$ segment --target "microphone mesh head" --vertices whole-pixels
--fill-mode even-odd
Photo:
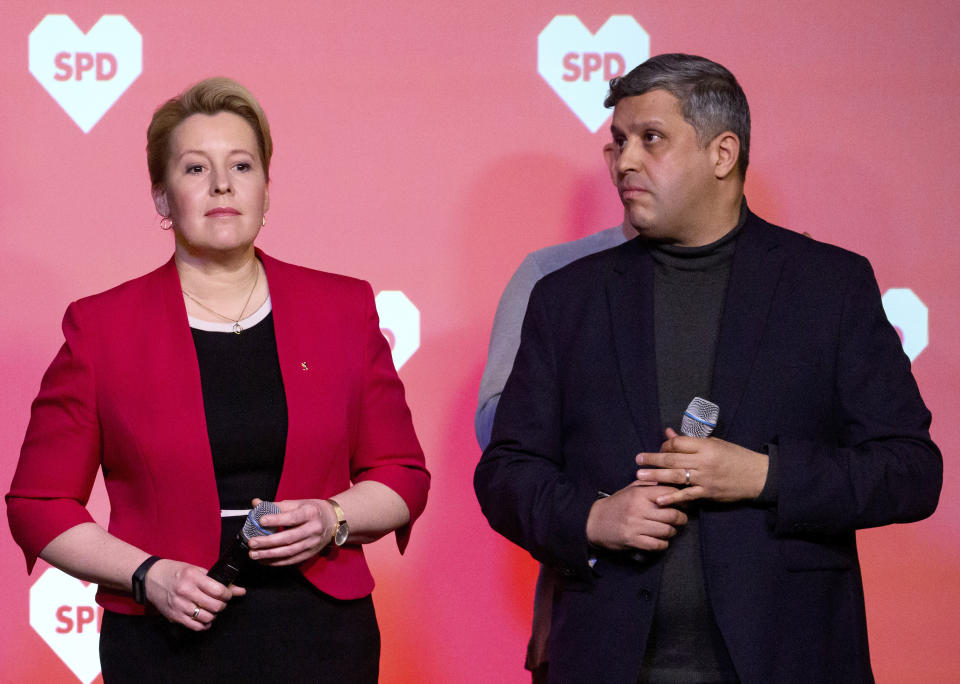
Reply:
[[[681,424],[681,431],[684,435],[701,438],[708,437],[716,426],[719,414],[719,407],[715,404],[700,397],[695,397],[690,403],[683,416]]]
[[[276,528],[264,528],[259,523],[260,518],[265,515],[272,514],[276,514],[281,512],[279,508],[274,502],[262,501],[249,513],[245,521],[241,532],[244,539],[248,540],[254,537],[272,534]]]

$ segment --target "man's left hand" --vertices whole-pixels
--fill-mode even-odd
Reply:
[[[716,438],[698,438],[679,435],[669,427],[666,431],[667,440],[662,444],[660,453],[639,453],[636,458],[638,465],[637,479],[642,482],[686,486],[676,492],[659,497],[656,501],[659,506],[672,506],[683,502],[701,499],[729,502],[755,498],[761,493],[766,480],[769,462],[768,456]]]

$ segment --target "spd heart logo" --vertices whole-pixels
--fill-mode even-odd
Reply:
[[[36,79],[85,133],[89,132],[142,72],[142,38],[138,31],[122,15],[103,15],[87,34],[83,34],[73,21],[66,15],[47,15],[29,35],[29,71]]]
[[[412,356],[420,346],[420,312],[412,302],[401,290],[386,290],[378,293],[375,299],[381,329],[390,344],[393,362],[398,371]]]
[[[901,337],[903,349],[911,361],[915,361],[917,357],[929,345],[929,310],[922,300],[909,288],[891,288],[882,296],[882,303],[887,319],[898,331]]]
[[[649,58],[649,35],[630,15],[614,15],[593,35],[575,15],[557,15],[538,35],[538,72],[590,131],[596,133],[612,113],[603,106],[610,78],[622,75]]]
[[[89,684],[99,675],[101,668],[99,658],[99,622],[100,610],[94,599],[97,589],[95,584],[85,584],[54,568],[48,568],[30,589],[30,625],[83,684]]]

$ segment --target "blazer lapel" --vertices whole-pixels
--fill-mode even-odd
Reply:
[[[278,358],[287,406],[288,422],[284,461],[279,484],[277,499],[288,498],[280,493],[287,491],[291,472],[297,471],[292,462],[303,450],[305,435],[305,417],[302,413],[304,404],[299,401],[303,379],[297,376],[294,366],[303,363],[302,372],[316,374],[319,370],[315,361],[300,345],[303,335],[298,334],[297,327],[302,324],[303,312],[298,312],[297,299],[301,294],[291,290],[286,281],[284,264],[268,256],[258,248],[255,252],[263,265],[269,285]]]
[[[220,533],[219,502],[206,422],[198,361],[175,265],[172,258],[156,272],[157,278],[151,278],[146,301],[132,317],[131,348],[137,350],[137,372],[134,380],[151,399],[143,404],[146,414],[137,416],[137,426],[152,433],[142,441],[151,448],[150,457],[158,459],[151,466],[159,496],[175,498],[190,505],[165,505],[166,524],[173,530],[189,530],[197,551],[211,564],[216,558]]]
[[[757,354],[775,292],[783,267],[783,256],[770,231],[762,220],[750,213],[737,242],[729,279],[715,357],[712,392],[713,398],[720,408],[719,424],[715,436],[725,436],[733,423]]]
[[[347,438],[342,418],[346,389],[342,381],[347,370],[342,367],[344,354],[338,345],[360,343],[356,340],[345,341],[342,322],[335,307],[328,306],[328,293],[318,289],[316,279],[304,279],[293,266],[268,256],[258,249],[257,254],[263,264],[269,282],[278,357],[287,405],[288,425],[284,462],[276,498],[304,498],[309,491],[313,497],[323,493],[315,485],[331,481],[344,488],[349,482],[349,467],[329,457],[336,449],[344,448]],[[327,472],[326,468],[340,468],[335,477]]]
[[[607,279],[606,292],[616,357],[623,389],[643,451],[658,451],[661,443],[659,404],[654,343],[653,282],[653,264],[648,250],[640,240],[633,240],[620,248],[617,260]]]

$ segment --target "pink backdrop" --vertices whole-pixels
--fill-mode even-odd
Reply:
[[[479,456],[471,424],[493,311],[503,286],[526,252],[618,223],[622,212],[601,160],[606,124],[593,134],[538,73],[538,35],[557,14],[576,14],[593,33],[612,15],[632,15],[649,35],[651,52],[698,52],[724,63],[738,76],[752,105],[754,130],[747,194],[753,209],[769,220],[863,253],[872,260],[882,289],[910,288],[929,309],[929,344],[914,360],[914,372],[934,416],[933,435],[946,456],[944,492],[938,513],[923,523],[866,531],[860,537],[874,668],[879,682],[951,681],[960,678],[954,611],[960,608],[960,504],[952,458],[960,438],[953,421],[960,368],[955,184],[960,170],[960,57],[955,47],[960,6],[942,2],[767,3],[747,1],[663,3],[583,2],[387,3],[286,2],[282,3],[168,2],[159,4],[7,0],[0,25],[2,78],[0,167],[1,291],[0,485],[9,484],[39,379],[61,342],[60,319],[68,302],[146,272],[170,256],[170,236],[160,231],[150,198],[144,151],[146,125],[155,106],[193,81],[218,73],[239,79],[258,96],[270,118],[275,140],[270,213],[259,243],[269,254],[301,264],[367,278],[376,290],[402,290],[421,312],[421,346],[400,371],[433,477],[431,499],[404,558],[389,541],[369,550],[378,586],[374,594],[383,633],[382,682],[520,682],[536,564],[488,529],[472,493],[472,470]],[[123,15],[142,37],[142,72],[86,134],[31,72],[27,38],[46,15],[65,12],[85,34],[105,12]],[[6,629],[0,644],[0,681],[81,681],[30,624],[30,588],[46,566],[29,576],[4,524],[0,530],[0,582]],[[131,59],[107,38],[82,44],[60,35],[75,68],[79,52],[119,55],[116,75],[108,57],[100,61],[101,82],[118,78]],[[72,92],[73,108],[97,97],[95,65]],[[616,45],[590,44],[586,30],[577,51],[616,52]],[[76,602],[63,601],[61,615],[85,616],[78,587]],[[75,618],[72,631],[58,636],[61,651],[81,639]],[[99,483],[92,506],[104,520],[107,505]],[[48,54],[38,68],[63,75]]]

